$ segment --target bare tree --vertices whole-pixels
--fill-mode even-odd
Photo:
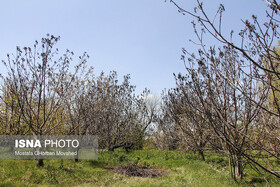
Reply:
[[[72,88],[75,92],[75,94],[69,95],[65,101],[69,111],[71,132],[77,134],[90,134],[99,135],[99,148],[106,148],[112,151],[117,148],[134,149],[142,147],[147,130],[148,127],[154,119],[155,108],[150,105],[147,108],[147,103],[144,96],[148,93],[147,89],[141,97],[134,96],[135,86],[131,85],[129,81],[131,76],[125,75],[123,81],[119,83],[116,72],[112,72],[108,75],[106,75],[102,72],[99,76],[94,77],[93,73],[87,73],[85,77],[79,76],[74,82]]]
[[[250,161],[252,146],[258,145],[253,141],[252,130],[256,122],[256,117],[260,110],[260,105],[254,105],[253,101],[257,101],[257,97],[260,104],[264,99],[260,98],[259,99],[257,82],[253,81],[251,77],[246,76],[246,73],[239,68],[243,63],[236,52],[230,47],[224,47],[224,49],[218,49],[218,56],[213,48],[206,54],[201,51],[200,50],[199,57],[193,56],[189,58],[189,62],[186,66],[188,73],[187,77],[178,76],[182,84],[188,85],[184,95],[187,99],[189,106],[194,108],[204,120],[204,124],[208,124],[208,125],[222,141],[222,150],[229,158],[229,162],[232,177],[236,180],[242,179],[245,166]],[[237,84],[242,84],[242,92],[239,91],[234,85]],[[234,84],[230,84],[223,76],[227,76]],[[211,65],[206,57],[207,54],[211,55]],[[249,67],[249,73],[252,73],[252,67]],[[193,67],[197,63],[197,69]],[[193,94],[186,94],[189,92]]]
[[[205,160],[204,154],[204,150],[210,138],[212,133],[209,128],[207,118],[195,108],[195,107],[191,105],[195,103],[192,102],[199,99],[191,92],[191,88],[186,80],[180,74],[176,78],[177,88],[171,89],[168,92],[163,98],[164,104],[166,107],[165,115],[167,115],[173,119],[173,123],[175,129],[178,128],[176,137],[179,137],[181,145],[185,145],[186,148],[195,152],[198,152],[201,160]],[[195,106],[199,105],[199,101]]]
[[[58,49],[54,50],[53,48],[60,38],[48,35],[47,37],[42,39],[40,44],[36,41],[33,48],[27,47],[21,48],[17,46],[16,55],[7,55],[7,61],[2,61],[8,71],[8,75],[6,77],[2,77],[3,82],[11,88],[11,94],[15,97],[17,105],[20,110],[20,114],[24,123],[28,125],[32,134],[37,135],[46,135],[52,133],[54,129],[58,128],[62,123],[54,123],[58,111],[61,107],[61,104],[65,95],[69,90],[69,88],[73,79],[71,78],[66,81],[65,80],[69,73],[69,66],[74,53],[67,50],[63,56],[55,59],[58,54]],[[88,57],[85,53],[80,59],[80,61],[75,68],[74,76],[86,61]],[[38,158],[38,166],[43,166],[43,160]]]
[[[240,40],[235,43],[232,40],[233,31],[228,39],[222,31],[222,15],[225,10],[224,6],[220,5],[216,14],[211,18],[205,10],[202,2],[197,0],[197,6],[193,11],[189,11],[180,7],[174,0],[169,1],[175,5],[182,14],[193,16],[197,22],[193,22],[194,30],[198,40],[197,44],[201,47],[199,52],[203,57],[206,62],[207,66],[211,66],[212,71],[209,72],[209,76],[220,79],[225,84],[221,85],[209,82],[210,88],[218,88],[218,86],[224,89],[230,88],[235,91],[230,94],[233,100],[235,110],[232,111],[234,115],[238,114],[236,119],[238,119],[234,129],[240,129],[238,135],[243,137],[247,145],[239,144],[243,146],[245,151],[238,151],[242,147],[236,147],[230,139],[224,134],[220,134],[218,130],[216,133],[223,136],[227,146],[231,146],[231,150],[237,151],[250,165],[257,170],[261,169],[277,177],[280,177],[279,173],[272,167],[268,164],[268,160],[260,162],[252,153],[248,153],[247,150],[254,149],[261,149],[258,156],[264,159],[266,153],[277,159],[277,155],[265,148],[265,145],[258,145],[258,143],[266,141],[260,141],[260,136],[266,138],[260,134],[265,131],[260,131],[254,136],[248,136],[254,133],[248,131],[251,129],[257,130],[262,129],[267,129],[267,123],[260,120],[256,122],[254,119],[260,112],[268,114],[279,121],[279,100],[277,99],[279,87],[274,84],[280,77],[278,66],[279,62],[279,55],[277,48],[273,47],[275,39],[279,38],[279,5],[277,1],[268,1],[267,19],[262,25],[254,14],[252,17],[253,22],[247,21],[242,21],[244,25],[244,29],[239,32]],[[221,69],[217,63],[219,59],[217,61],[216,55],[212,49],[208,51],[202,37],[206,33],[216,39],[222,46],[226,46],[235,57],[238,54],[241,63],[232,69],[242,75],[242,79],[233,77],[234,73],[229,74]],[[224,124],[231,128],[234,124],[225,120],[229,117],[223,116],[224,112],[218,106],[219,100],[212,99],[212,105],[217,115]],[[232,68],[232,59],[222,63],[224,67]],[[270,107],[268,104],[268,95],[271,95],[275,107]],[[226,91],[215,90],[210,89],[212,94],[221,95]],[[259,84],[257,97],[255,94],[252,84]],[[184,54],[196,59],[194,55],[183,49]],[[273,123],[274,128],[279,129],[279,123]],[[238,113],[243,114],[243,122],[240,122],[240,118]],[[239,104],[238,98],[246,104],[245,106]],[[225,55],[219,50],[219,56]],[[232,113],[227,113],[227,116],[232,115]],[[200,63],[201,59],[196,61]],[[226,98],[225,95],[220,98]],[[200,26],[201,32],[198,31]]]

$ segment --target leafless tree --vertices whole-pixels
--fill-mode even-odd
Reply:
[[[67,98],[67,105],[69,109],[70,120],[72,124],[71,127],[73,133],[98,135],[99,139],[99,147],[104,149],[105,148],[112,151],[117,148],[121,147],[126,149],[141,148],[149,126],[154,119],[154,107],[147,107],[145,97],[149,93],[146,90],[142,96],[135,96],[135,86],[131,85],[129,81],[131,76],[125,75],[123,81],[119,83],[116,72],[112,72],[108,75],[106,75],[102,72],[99,76],[95,77],[92,73],[83,78],[77,79],[74,85],[75,94],[71,96],[71,99]]]
[[[224,6],[220,5],[215,15],[211,18],[205,10],[202,2],[197,0],[197,6],[193,11],[189,11],[180,7],[174,0],[169,1],[175,5],[182,14],[193,16],[197,20],[193,22],[194,32],[197,36],[198,42],[193,41],[201,47],[199,53],[202,55],[206,65],[212,69],[208,74],[212,76],[210,80],[214,78],[225,84],[220,85],[215,85],[215,81],[209,82],[209,88],[216,88],[208,90],[216,95],[222,95],[221,99],[226,99],[226,89],[230,88],[235,91],[229,94],[234,104],[232,113],[224,113],[219,105],[219,100],[212,99],[212,106],[217,114],[216,118],[222,120],[220,124],[226,125],[231,129],[233,124],[237,124],[234,129],[242,128],[238,131],[239,136],[243,136],[247,145],[238,144],[244,146],[244,151],[237,151],[242,147],[235,147],[230,138],[218,132],[216,126],[215,129],[217,134],[222,136],[227,145],[231,147],[230,149],[236,151],[253,167],[257,170],[261,169],[279,178],[280,174],[271,167],[268,161],[260,162],[251,154],[246,150],[263,148],[258,157],[264,158],[263,154],[267,153],[271,156],[277,159],[277,155],[266,149],[264,145],[256,146],[263,131],[259,131],[256,136],[248,136],[254,133],[248,130],[267,129],[266,122],[260,120],[256,122],[256,115],[263,113],[270,114],[272,118],[277,118],[277,122],[272,125],[279,130],[279,102],[278,98],[279,88],[275,83],[279,80],[280,76],[278,65],[279,63],[279,53],[274,46],[275,40],[279,38],[279,5],[277,1],[268,1],[267,19],[265,23],[261,24],[255,15],[252,16],[252,21],[242,21],[244,25],[244,29],[239,32],[240,40],[235,43],[232,41],[233,31],[228,39],[222,31],[222,15],[225,10]],[[217,66],[217,57],[213,49],[207,50],[203,37],[206,34],[210,35],[223,46],[225,46],[230,50],[230,54],[238,57],[242,63],[232,66],[232,59],[222,63],[223,67]],[[241,78],[232,77],[236,73],[228,73],[222,69],[226,67],[242,74]],[[237,115],[237,123],[227,122],[227,117],[223,114],[232,115]],[[252,84],[259,84],[257,97],[255,94]],[[186,54],[195,60],[194,55],[183,49],[184,55],[183,60]],[[274,107],[267,105],[269,96],[273,102]],[[240,97],[245,106],[240,105],[238,100]],[[224,56],[225,52],[218,51],[220,56]],[[219,87],[225,91],[216,90]],[[238,178],[238,173],[232,177]],[[239,113],[246,117],[239,116]],[[200,63],[201,59],[196,61]]]
[[[191,88],[183,77],[179,73],[178,78],[176,76],[177,87],[168,91],[168,93],[163,98],[165,109],[164,113],[172,119],[171,123],[174,127],[170,129],[176,129],[177,135],[172,137],[179,139],[181,145],[185,145],[184,147],[195,152],[198,152],[201,160],[205,160],[204,154],[204,150],[212,134],[209,128],[207,118],[194,107],[192,105],[194,101],[198,99],[191,91]],[[173,131],[170,135],[175,133]],[[199,103],[195,104],[199,106]]]
[[[25,124],[27,124],[30,129],[30,133],[37,135],[46,135],[52,133],[54,129],[58,128],[62,123],[57,123],[56,116],[57,112],[61,109],[61,104],[65,95],[69,90],[69,88],[73,79],[71,78],[65,81],[70,72],[69,67],[71,61],[72,63],[74,53],[67,50],[65,54],[56,59],[58,53],[58,49],[54,50],[55,45],[60,38],[52,35],[47,35],[47,37],[42,39],[40,43],[36,41],[33,48],[27,47],[21,48],[17,46],[16,54],[7,54],[7,60],[2,61],[8,71],[8,75],[2,78],[3,83],[11,89],[11,93],[15,98],[17,105],[20,110],[21,117]],[[80,57],[80,61],[75,68],[74,76],[86,61],[88,57],[86,53]],[[38,165],[43,167],[43,160],[38,158]]]

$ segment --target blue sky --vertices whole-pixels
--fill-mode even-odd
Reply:
[[[75,55],[81,55],[85,50],[90,56],[88,65],[93,66],[97,75],[103,70],[107,73],[112,70],[116,70],[120,78],[126,74],[131,74],[131,83],[137,86],[137,93],[139,93],[146,87],[151,90],[154,94],[159,95],[164,88],[170,88],[175,86],[173,73],[185,72],[183,64],[180,59],[182,46],[191,52],[195,52],[195,48],[189,39],[195,39],[191,22],[193,17],[180,15],[175,6],[164,0],[65,0],[50,0],[46,1],[36,0],[5,0],[0,2],[0,22],[1,26],[0,35],[0,60],[6,59],[6,54],[15,52],[16,46],[33,46],[35,40],[39,40],[48,33],[62,37],[57,46],[61,52],[67,49],[74,51]],[[213,15],[220,3],[224,3],[226,10],[224,17],[223,29],[225,33],[229,33],[231,29],[235,30],[236,35],[242,27],[240,20],[249,18],[253,13],[257,15],[261,18],[265,16],[264,11],[266,5],[263,0],[210,0],[204,2],[206,9],[210,15]],[[176,2],[188,10],[192,10],[195,5],[195,0],[177,0]],[[206,42],[210,44],[215,44],[214,40],[206,38]],[[2,64],[0,64],[1,73],[5,72]]]

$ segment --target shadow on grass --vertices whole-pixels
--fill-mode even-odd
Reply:
[[[104,167],[108,165],[109,164],[103,161],[97,160],[91,160],[90,162],[90,166],[94,168],[106,168]]]
[[[264,178],[257,177],[253,177],[248,180],[244,182],[246,183],[246,184],[255,186],[257,184],[261,185],[270,184],[268,183],[267,182]]]

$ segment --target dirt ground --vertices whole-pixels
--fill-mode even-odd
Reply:
[[[117,167],[113,168],[107,168],[112,170],[114,173],[118,173],[126,176],[141,177],[150,177],[152,178],[157,177],[166,176],[166,173],[162,170],[151,168],[149,168],[145,166],[139,166],[135,164],[130,164],[132,165],[121,165]]]

